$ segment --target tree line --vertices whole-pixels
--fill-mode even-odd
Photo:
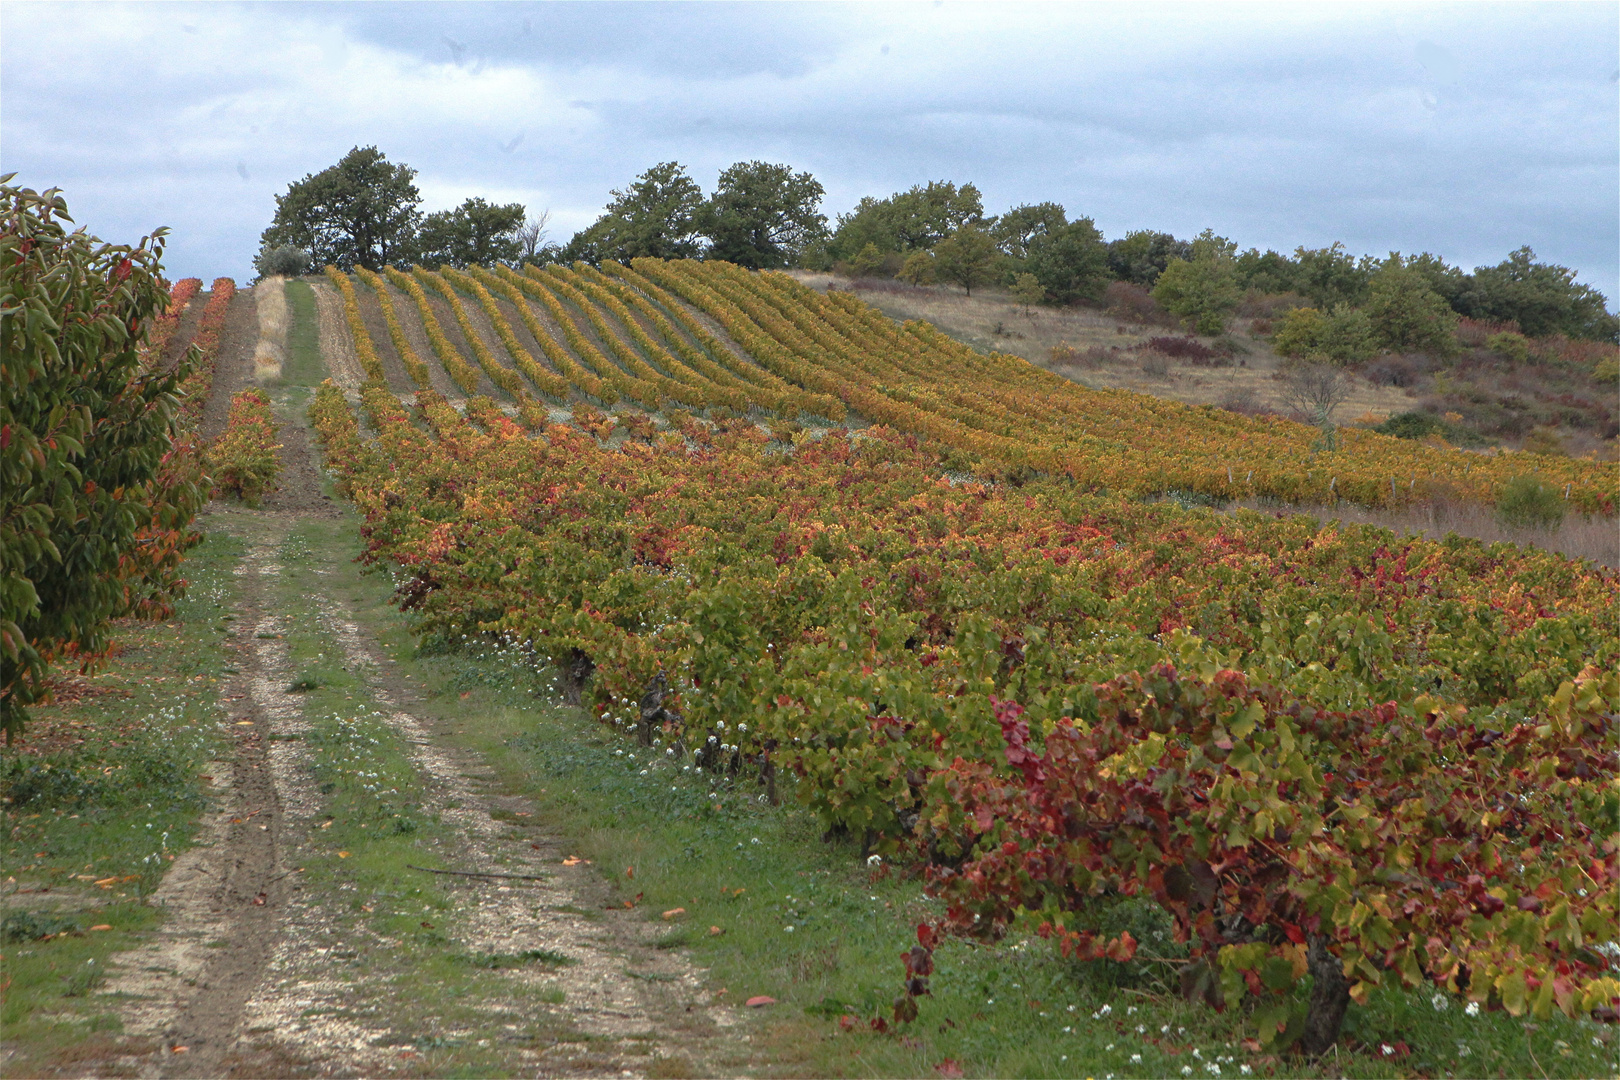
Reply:
[[[334,166],[289,185],[261,239],[258,272],[299,273],[313,264],[378,270],[387,263],[444,266],[619,260],[641,257],[723,259],[754,270],[796,267],[974,288],[1000,284],[1025,304],[1069,304],[1100,300],[1114,281],[1148,290],[1159,305],[1203,333],[1219,333],[1245,294],[1292,294],[1323,315],[1339,337],[1356,336],[1360,326],[1350,314],[1372,303],[1398,310],[1412,328],[1396,330],[1396,337],[1432,337],[1457,317],[1517,323],[1524,334],[1620,341],[1620,323],[1599,291],[1576,280],[1575,270],[1539,261],[1527,246],[1497,264],[1466,271],[1431,253],[1354,256],[1340,243],[1286,253],[1239,246],[1209,229],[1189,240],[1156,230],[1134,230],[1110,242],[1087,216],[1072,218],[1059,202],[1026,203],[989,216],[974,184],[932,181],[883,198],[868,196],[830,223],[820,208],[825,189],[811,174],[764,161],[739,162],[724,170],[708,196],[679,162],[658,163],[612,193],[601,217],[561,245],[546,241],[546,213],[531,219],[522,203],[499,205],[471,197],[454,209],[422,214],[414,169],[388,161],[376,147],[356,147]]]

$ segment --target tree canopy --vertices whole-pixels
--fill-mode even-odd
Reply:
[[[699,221],[701,233],[711,240],[706,257],[721,259],[754,269],[779,268],[795,264],[806,247],[827,237],[827,218],[818,210],[825,189],[809,172],[794,173],[788,165],[749,161],[734,164],[720,174],[716,191],[703,206]]]
[[[701,189],[678,162],[663,162],[648,169],[623,190],[615,189],[605,212],[595,223],[574,236],[561,252],[565,262],[581,259],[594,264],[608,258],[626,263],[640,257],[669,259],[696,258],[702,250],[698,221],[705,201]]]
[[[521,234],[527,212],[523,204],[494,205],[479,197],[472,197],[454,209],[430,213],[423,219],[416,236],[411,260],[431,268],[447,265],[460,269],[468,267],[515,263],[525,254]]]
[[[1535,337],[1558,333],[1574,337],[1620,342],[1620,320],[1607,311],[1605,299],[1597,290],[1576,281],[1576,271],[1563,266],[1537,262],[1533,250],[1525,245],[1495,266],[1477,268],[1454,302],[1464,315],[1481,319],[1515,321],[1525,335]]]
[[[1002,252],[1011,259],[1021,261],[1028,257],[1030,244],[1038,237],[1049,235],[1068,224],[1065,208],[1054,201],[1035,204],[1023,204],[1012,208],[995,220],[991,232]]]
[[[1149,230],[1135,230],[1108,244],[1107,259],[1108,269],[1115,278],[1151,288],[1172,259],[1190,260],[1193,256],[1191,242],[1178,239],[1169,233]]]
[[[930,248],[967,223],[990,226],[983,216],[982,196],[971,182],[958,187],[954,182],[938,181],[916,186],[883,199],[863,197],[851,213],[839,216],[837,228],[829,245],[830,252],[835,258],[848,259],[870,242],[881,252],[906,252]]]
[[[1035,237],[1029,243],[1026,271],[1034,276],[1052,299],[1060,303],[1070,303],[1083,299],[1097,299],[1108,282],[1107,247],[1090,217],[1082,218]]]
[[[961,285],[969,296],[973,287],[988,283],[995,278],[997,265],[1001,258],[994,238],[984,229],[974,222],[967,222],[932,248],[934,273],[937,279]]]
[[[316,265],[332,264],[346,271],[358,265],[374,271],[411,252],[421,220],[421,196],[413,181],[417,171],[407,166],[390,163],[375,146],[355,147],[336,164],[290,185],[286,193],[276,198],[277,208],[273,223],[261,234],[262,249],[288,246],[307,251]]]

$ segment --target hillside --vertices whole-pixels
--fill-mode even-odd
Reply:
[[[1036,473],[1066,475],[1092,487],[1139,494],[1185,492],[1213,499],[1263,498],[1386,507],[1440,499],[1491,504],[1513,476],[1533,475],[1582,512],[1613,513],[1613,469],[1596,462],[1545,455],[1482,455],[1346,428],[1329,445],[1317,429],[1277,417],[1182,405],[1132,391],[1087,388],[1006,353],[982,353],[919,321],[898,325],[851,294],[817,292],[781,274],[752,274],[726,264],[638,260],[634,267],[528,269],[525,273],[390,271],[387,282],[333,278],[355,301],[351,323],[362,357],[373,356],[377,375],[398,389],[408,367],[417,386],[432,381],[407,327],[415,321],[440,365],[464,393],[496,393],[534,422],[575,395],[604,406],[764,409],[783,423],[879,423],[927,438],[951,468],[992,478]],[[368,291],[393,325],[389,342],[372,341],[367,329],[377,318],[359,305]],[[539,349],[532,353],[517,336],[520,325]]]
[[[818,291],[847,290],[897,320],[922,319],[976,349],[1011,353],[1090,388],[1127,390],[1193,405],[1213,405],[1241,413],[1298,415],[1281,374],[1288,360],[1275,352],[1269,332],[1277,296],[1261,298],[1253,311],[1233,319],[1223,338],[1200,338],[1192,348],[1173,343],[1189,339],[1174,319],[1150,308],[1133,317],[1097,306],[1076,307],[1022,306],[997,287],[982,288],[969,297],[947,286],[914,285],[886,278],[854,278],[794,270],[795,279]],[[1345,369],[1350,391],[1334,413],[1338,423],[1372,427],[1406,412],[1431,416],[1425,434],[1442,434],[1464,448],[1493,452],[1527,447],[1614,462],[1619,454],[1620,407],[1612,377],[1599,374],[1597,364],[1618,354],[1611,344],[1548,339],[1523,358],[1506,357],[1482,346],[1491,334],[1512,328],[1464,321],[1462,355],[1443,362],[1427,356],[1381,357]],[[1156,341],[1195,355],[1169,355],[1151,344]]]

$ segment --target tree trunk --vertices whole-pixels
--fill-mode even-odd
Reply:
[[[1350,980],[1344,975],[1342,961],[1328,950],[1326,938],[1313,935],[1309,941],[1307,962],[1313,981],[1304,1028],[1299,1045],[1302,1052],[1314,1059],[1324,1053],[1336,1042],[1349,1002]]]

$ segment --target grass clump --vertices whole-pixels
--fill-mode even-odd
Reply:
[[[1511,478],[1501,491],[1496,504],[1497,517],[1502,523],[1511,527],[1553,531],[1563,523],[1566,510],[1564,501],[1557,490],[1534,476],[1521,475]]]

